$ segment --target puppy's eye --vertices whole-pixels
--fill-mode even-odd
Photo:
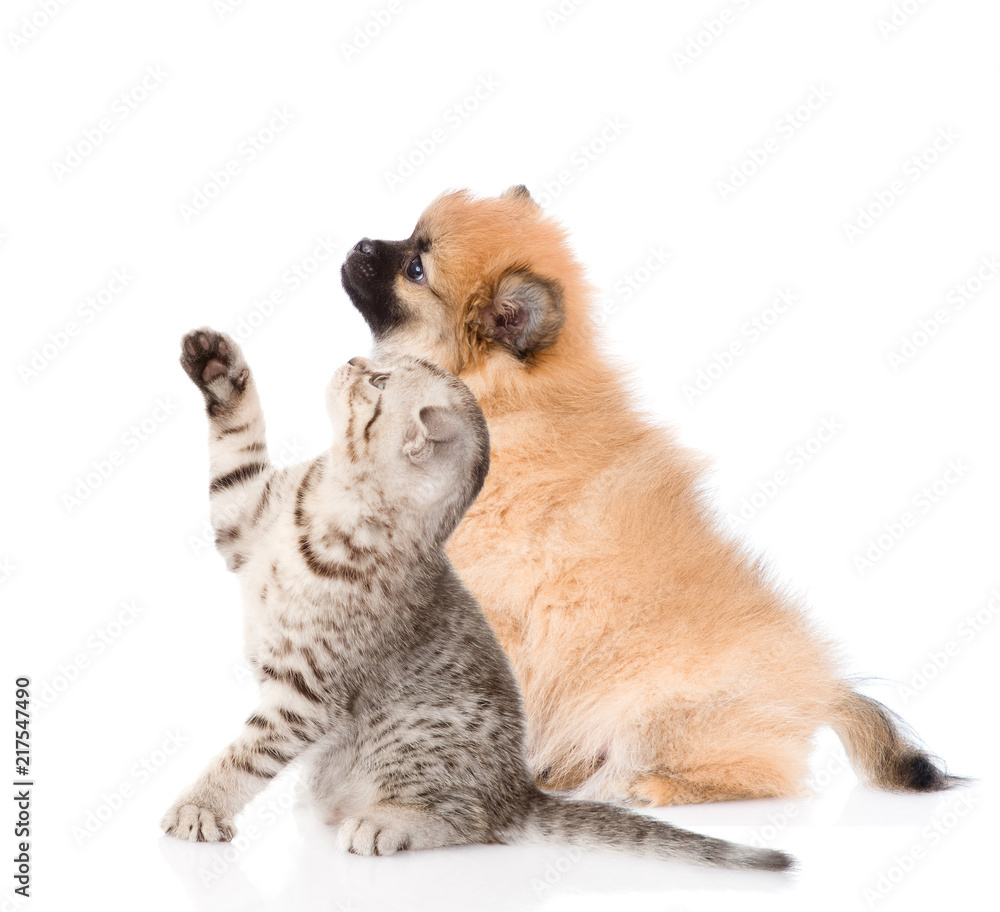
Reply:
[[[370,384],[378,389],[383,390],[385,387],[388,380],[388,375],[377,375],[370,379]]]
[[[407,262],[404,271],[407,277],[412,281],[420,283],[425,281],[425,275],[420,256],[416,255]]]

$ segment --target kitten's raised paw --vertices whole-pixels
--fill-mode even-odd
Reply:
[[[161,822],[161,827],[167,835],[194,842],[232,842],[235,831],[232,821],[217,816],[212,810],[193,804],[178,804],[169,810]]]
[[[237,344],[226,334],[205,328],[188,333],[182,340],[181,364],[187,374],[205,395],[210,414],[218,415],[240,398],[246,387],[250,374],[249,369]]]

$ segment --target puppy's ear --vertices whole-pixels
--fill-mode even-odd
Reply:
[[[554,343],[563,322],[562,289],[555,281],[541,278],[527,271],[520,270],[503,275],[498,281],[492,294],[481,308],[474,322],[481,336],[505,346],[521,359]]]
[[[436,451],[459,435],[461,431],[461,421],[452,409],[438,406],[424,406],[412,419],[404,435],[403,454],[416,464],[425,464],[434,457]]]
[[[531,195],[527,187],[521,183],[510,187],[501,195],[501,198],[510,199],[517,199],[525,202],[529,202],[538,208],[538,205]]]

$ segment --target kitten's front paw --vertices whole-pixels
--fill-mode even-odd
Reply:
[[[232,821],[224,818],[218,817],[214,811],[194,804],[178,804],[169,810],[161,822],[161,827],[167,835],[194,842],[231,842],[235,833],[235,829]]]
[[[207,328],[189,332],[182,340],[181,366],[205,396],[210,414],[218,416],[239,399],[246,387],[250,376],[249,369],[237,344],[225,334]]]

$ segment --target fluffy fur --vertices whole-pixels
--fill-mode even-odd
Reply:
[[[378,358],[407,352],[429,358],[461,376],[477,396],[490,426],[493,468],[484,490],[449,543],[449,555],[499,635],[525,696],[531,767],[542,784],[592,798],[656,805],[801,794],[815,730],[831,724],[844,740],[859,772],[879,788],[920,791],[946,788],[955,781],[905,736],[897,720],[880,704],[857,694],[843,677],[830,644],[814,631],[798,602],[776,587],[760,562],[719,526],[713,509],[699,494],[704,465],[637,410],[627,390],[627,375],[603,355],[590,307],[591,291],[561,227],[541,210],[522,186],[495,199],[478,199],[463,191],[441,196],[422,214],[410,238],[396,242],[364,240],[349,254],[342,271],[344,287],[373,330]]]
[[[787,855],[693,834],[610,805],[565,800],[540,791],[529,773],[525,755],[525,722],[514,676],[493,631],[445,556],[444,543],[483,484],[489,468],[489,437],[483,416],[467,386],[435,365],[406,356],[382,367],[357,357],[335,373],[326,397],[335,437],[329,452],[302,465],[280,470],[270,465],[254,379],[234,341],[209,329],[185,337],[181,363],[205,396],[210,426],[212,516],[219,548],[244,585],[247,654],[260,682],[261,702],[238,736],[169,810],[161,823],[167,834],[193,841],[226,841],[234,835],[234,815],[287,765],[302,758],[309,766],[312,791],[346,851],[367,855],[472,843],[550,842],[728,867],[785,870],[792,862]]]

